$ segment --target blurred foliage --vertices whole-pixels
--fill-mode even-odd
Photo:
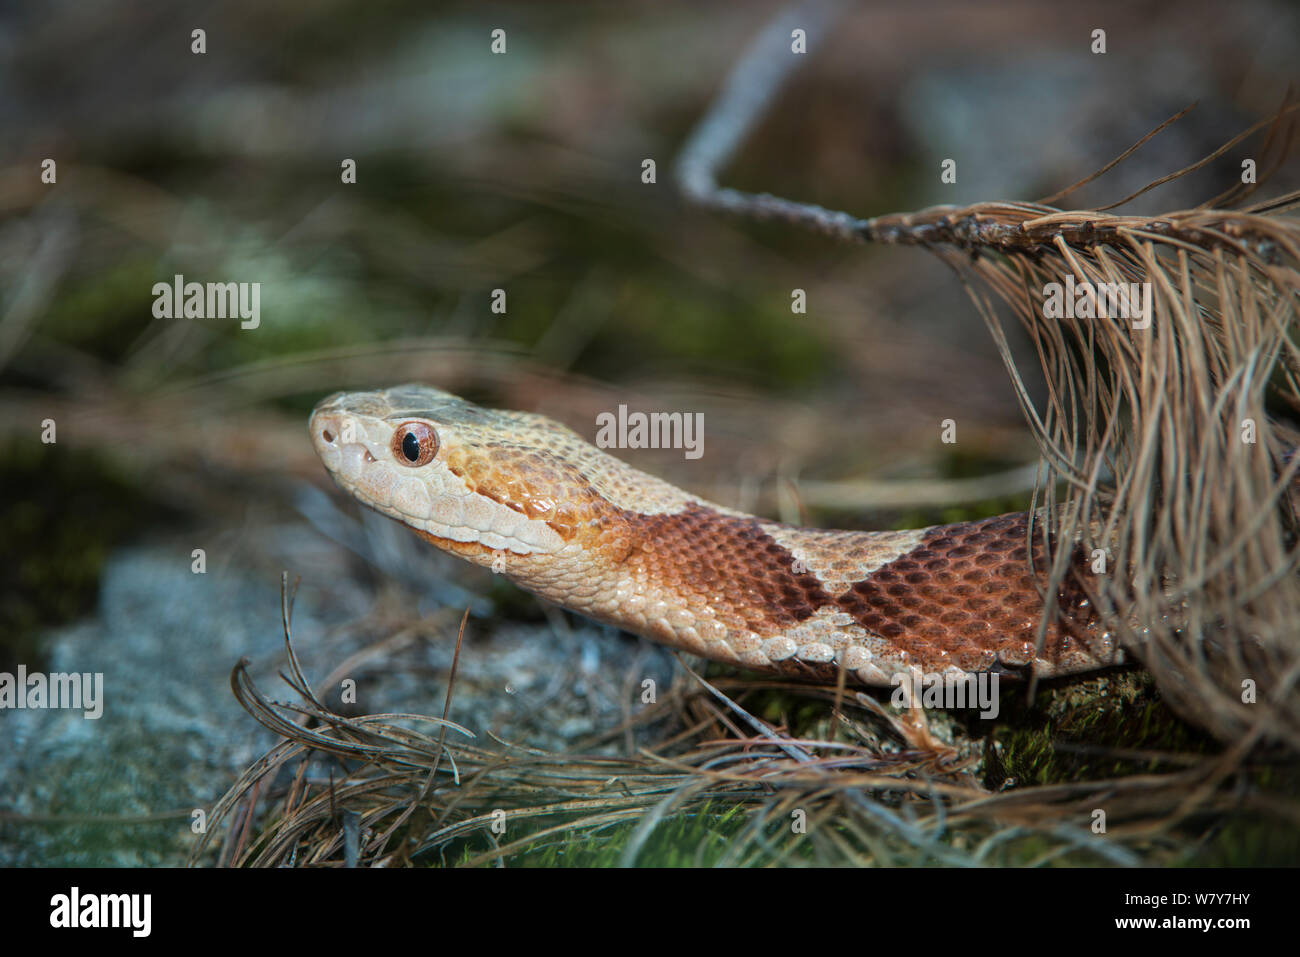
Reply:
[[[112,548],[138,532],[133,520],[141,508],[142,496],[134,481],[99,455],[66,451],[59,446],[11,441],[0,453],[0,484],[23,493],[0,496],[0,534],[5,544],[6,561],[0,564],[0,671],[11,671],[20,661],[37,670],[41,660],[37,639],[41,629],[80,618],[94,607],[102,567]],[[161,522],[171,514],[165,509],[155,517]]]
[[[0,372],[0,387],[66,392],[71,359],[128,393],[327,349],[357,349],[422,335],[514,344],[561,371],[613,384],[643,380],[723,382],[818,403],[843,386],[902,390],[883,372],[911,372],[932,356],[965,359],[974,311],[945,312],[925,272],[879,268],[878,250],[842,247],[774,225],[738,226],[681,207],[671,183],[670,158],[767,9],[691,4],[438,4],[404,1],[379,6],[234,3],[209,11],[211,53],[199,67],[174,41],[188,36],[188,5],[125,4],[111,15],[88,8],[78,29],[53,30],[11,52],[5,161],[17,170],[57,148],[68,193],[84,170],[116,176],[100,196],[79,195],[75,252],[39,314],[31,341]],[[905,71],[936,72],[947,107],[960,118],[998,100],[967,98],[986,76],[1002,76],[1031,99],[1057,102],[1060,122],[1098,110],[1114,125],[1112,141],[1060,134],[1069,162],[1047,167],[1045,154],[990,136],[991,169],[1024,155],[1038,168],[1016,188],[1058,187],[1102,163],[1149,126],[1120,111],[1165,110],[1165,99],[1107,93],[1104,75],[1079,84],[1064,55],[1074,23],[1040,37],[1022,23],[1000,23],[992,35],[901,28],[904,6],[858,29],[877,49],[847,69],[831,56],[797,80],[727,174],[727,183],[870,214],[933,202],[935,179],[921,140],[952,134],[941,114],[907,115]],[[0,506],[0,670],[39,665],[38,632],[88,614],[110,549],[186,520],[152,494],[147,475],[123,465],[130,455],[36,445],[12,438],[0,454],[0,479],[11,492]],[[1011,694],[994,731],[949,719],[971,737],[998,741],[985,770],[990,787],[1139,774],[1153,763],[1115,756],[1114,749],[1209,755],[1216,746],[1162,705],[1150,682],[1131,672],[1107,680],[1045,686],[1033,706]],[[172,276],[263,282],[263,323],[257,335],[242,334],[235,322],[174,323],[151,319],[151,286]],[[735,808],[712,804],[661,823],[636,858],[639,864],[714,864],[746,824]],[[1196,863],[1291,863],[1300,858],[1300,831],[1241,814],[1215,823]],[[618,825],[582,842],[541,841],[518,859],[534,865],[615,863],[636,825]],[[5,299],[23,281],[51,199],[11,196]],[[903,527],[967,520],[1027,507],[1024,494],[964,506],[880,516],[829,516],[833,524]],[[825,702],[776,689],[744,699],[755,713],[803,732],[827,727]],[[997,452],[965,445],[931,463],[942,478],[977,476],[1020,463]],[[795,279],[833,295],[843,326],[790,316],[788,296]],[[88,844],[153,845],[170,826],[70,832],[64,851],[74,855]],[[1157,43],[1149,57],[1105,57],[1114,82],[1149,91],[1162,81]],[[499,620],[538,619],[537,603],[495,577],[490,584]],[[484,25],[509,22],[513,52],[487,72],[481,67]],[[1215,62],[1212,81],[1231,89],[1245,68],[1224,57],[1186,53],[1170,44],[1187,63]],[[831,452],[850,475],[873,467],[874,450],[849,445]],[[1064,65],[1058,75],[1040,66],[1029,83],[1020,55],[1031,46]],[[1293,769],[1249,781],[1273,794],[1295,794]],[[1045,847],[1031,838],[1004,849],[1004,864],[1032,861]],[[1217,146],[1223,111],[1184,123]],[[1152,163],[1162,173],[1200,152],[1178,143]],[[286,394],[268,402],[300,418],[313,398]],[[643,156],[657,157],[659,183],[643,187],[635,175]],[[358,184],[340,186],[341,156],[358,160]],[[976,138],[964,139],[963,174],[981,164]],[[488,295],[507,288],[509,312],[489,315]],[[842,334],[861,323],[884,340],[863,343]],[[874,382],[854,360],[884,353]],[[110,761],[137,768],[150,757],[120,753]],[[888,340],[917,327],[929,334],[899,345]],[[1030,142],[1043,142],[1043,127],[1028,123]]]

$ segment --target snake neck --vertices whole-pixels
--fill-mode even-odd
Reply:
[[[833,679],[840,667],[865,684],[888,684],[899,672],[1032,668],[1041,677],[1088,670],[1120,660],[1115,641],[1094,626],[1080,562],[1053,595],[1048,615],[1036,572],[1048,566],[1046,546],[1031,543],[1025,514],[909,531],[864,532],[805,529],[773,522],[717,506],[630,467],[541,415],[486,410],[426,386],[404,386],[376,393],[340,393],[319,404],[309,425],[317,451],[337,482],[359,500],[396,520],[438,547],[506,575],[546,600],[644,636],[722,662],[775,673]]]
[[[505,573],[521,586],[557,604],[624,629],[717,661],[784,675],[830,677],[842,661],[853,676],[868,684],[889,684],[897,673],[1030,668],[1043,677],[1095,669],[1121,660],[1114,640],[1097,633],[1086,594],[1077,579],[1082,563],[1054,597],[1056,607],[1041,647],[1036,642],[1045,602],[1030,564],[1045,568],[1045,548],[1029,546],[1026,513],[909,531],[871,532],[805,529],[726,511],[696,500],[677,511],[646,514],[611,508],[550,555],[460,554]]]

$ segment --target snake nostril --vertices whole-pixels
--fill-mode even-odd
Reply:
[[[321,433],[322,439],[328,444],[332,444],[334,440],[334,436],[328,429],[324,429]]]

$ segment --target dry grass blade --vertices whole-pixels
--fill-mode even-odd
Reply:
[[[1086,584],[1108,630],[1143,660],[1174,707],[1228,741],[1265,735],[1300,750],[1300,705],[1294,692],[1300,649],[1293,623],[1300,611],[1295,518],[1289,492],[1296,469],[1289,439],[1266,405],[1273,389],[1294,397],[1295,347],[1289,334],[1296,318],[1300,225],[1245,214],[1201,211],[1165,217],[1168,227],[1157,236],[1140,221],[1113,226],[1113,241],[1079,248],[1058,235],[1053,246],[1036,257],[944,255],[968,277],[973,300],[995,336],[1009,369],[1015,369],[996,307],[974,290],[987,287],[1015,313],[1034,342],[1051,387],[1043,407],[1037,408],[1016,378],[1022,402],[1050,466],[1044,517],[1059,560],[1079,549],[1105,560]],[[1153,304],[1148,323],[1083,314],[1045,316],[1044,290],[1066,275],[1080,285],[1149,283]],[[1050,592],[1067,571],[1067,563],[1056,561],[1047,579]],[[1114,490],[1100,487],[1096,478],[1103,467],[1117,477]],[[1050,493],[1056,479],[1065,479],[1067,491],[1057,502]],[[1002,210],[1008,223],[1024,214]]]
[[[675,723],[678,716],[712,715],[630,757],[475,744],[469,731],[447,719],[401,714],[341,717],[310,694],[290,638],[286,582],[286,645],[290,666],[284,678],[303,699],[297,704],[274,703],[255,687],[242,661],[231,676],[236,695],[249,714],[284,738],[250,768],[217,804],[190,863],[208,859],[208,842],[225,824],[229,830],[219,862],[239,866],[380,866],[442,862],[498,866],[521,859],[552,862],[591,859],[634,865],[668,841],[682,863],[948,864],[961,866],[1033,861],[1131,865],[1161,853],[1175,859],[1190,839],[1177,829],[1209,810],[1250,807],[1271,815],[1286,811],[1235,785],[1238,759],[1137,756],[1147,767],[1167,763],[1172,771],[1096,781],[991,792],[973,774],[974,753],[956,761],[906,745],[890,750],[860,732],[883,706],[860,695],[839,700],[834,688],[810,692],[842,710],[838,741],[795,738],[755,718],[756,734],[743,733],[720,717],[750,714],[736,699],[771,683],[730,682],[666,694],[640,721]],[[1105,835],[1092,834],[1087,825],[1097,807],[1105,807],[1110,825]],[[437,738],[410,729],[417,720],[439,727]]]

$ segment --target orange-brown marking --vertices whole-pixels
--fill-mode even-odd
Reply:
[[[891,561],[837,595],[829,594],[816,574],[794,572],[795,556],[765,532],[759,519],[731,516],[698,504],[674,513],[648,515],[614,506],[591,487],[578,468],[526,448],[494,443],[469,452],[457,450],[448,457],[447,467],[477,493],[546,523],[567,542],[574,542],[614,564],[629,563],[638,576],[680,597],[683,602],[712,606],[727,623],[770,637],[828,607],[847,613],[858,625],[920,661],[946,661],[966,670],[981,670],[994,664],[1021,665],[1031,660],[1043,603],[1027,560],[1025,514],[932,528],[919,547]],[[1089,638],[1090,624],[1081,587],[1069,581],[1058,597],[1059,615],[1048,627],[1042,657],[1054,662]],[[466,557],[493,551],[480,544],[452,542],[421,532],[432,543]],[[1035,568],[1044,567],[1042,541],[1035,541]]]
[[[854,583],[840,596],[829,595],[816,574],[794,572],[794,555],[765,532],[759,520],[729,516],[695,505],[681,513],[648,516],[622,511],[620,518],[635,541],[643,543],[630,557],[651,581],[684,596],[682,600],[719,607],[759,636],[776,635],[827,606],[848,613],[857,624],[920,661],[946,660],[968,671],[990,667],[993,655],[1005,665],[1020,665],[1029,662],[1043,603],[1028,567],[1024,516],[1010,516],[934,528],[918,547]],[[1049,625],[1042,656],[1053,662],[1086,637],[1088,614],[1081,614],[1084,594],[1077,584],[1069,584],[1057,600],[1062,613]],[[1041,547],[1034,549],[1041,568]]]

